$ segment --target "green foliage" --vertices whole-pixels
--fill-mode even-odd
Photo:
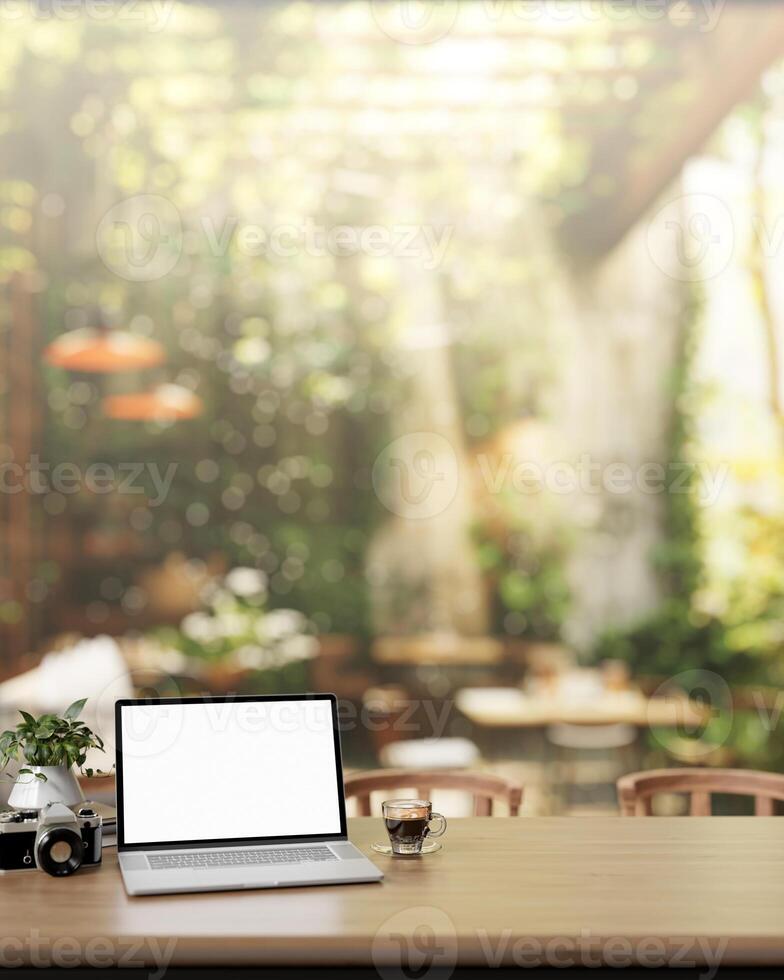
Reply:
[[[636,673],[666,679],[691,671],[712,672],[729,686],[734,704],[724,706],[700,738],[703,746],[712,742],[712,726],[717,731],[716,748],[724,762],[765,769],[781,769],[784,765],[784,722],[775,709],[744,701],[744,688],[773,689],[784,687],[784,663],[781,656],[784,615],[784,570],[780,561],[784,550],[784,519],[746,507],[722,518],[723,523],[709,529],[741,541],[746,557],[745,574],[724,585],[719,602],[715,600],[716,586],[708,590],[709,571],[705,562],[706,528],[694,488],[696,473],[691,459],[695,438],[695,412],[698,404],[690,377],[700,311],[699,298],[693,294],[685,305],[681,349],[672,394],[674,407],[670,439],[671,459],[689,468],[688,493],[671,493],[666,497],[665,535],[652,554],[666,597],[654,613],[628,628],[607,630],[593,651],[597,658],[617,658],[629,662]],[[650,765],[666,765],[673,760],[654,739]],[[714,609],[708,610],[702,592],[712,591]]]
[[[272,695],[307,690],[309,685],[309,678],[307,665],[302,662],[286,663],[273,671],[268,669],[249,673],[239,684],[241,691],[254,694]]]
[[[535,303],[554,271],[540,239],[531,250],[520,248],[533,188],[555,187],[553,171],[564,168],[573,187],[588,164],[585,147],[564,141],[556,111],[547,109],[532,161],[524,133],[518,136],[527,166],[510,168],[508,194],[488,205],[460,130],[439,143],[403,129],[394,139],[368,131],[364,112],[323,105],[323,97],[343,76],[347,53],[333,31],[334,12],[317,4],[208,6],[179,3],[165,29],[146,32],[122,19],[75,18],[58,31],[31,13],[3,26],[0,104],[8,145],[0,188],[0,268],[36,267],[47,287],[40,295],[46,343],[74,327],[93,325],[94,305],[100,305],[110,323],[157,339],[166,349],[165,377],[195,389],[206,407],[201,418],[171,425],[102,420],[100,398],[115,390],[143,390],[150,375],[80,379],[47,365],[43,457],[49,463],[136,465],[178,466],[171,489],[161,505],[145,505],[154,492],[99,497],[89,491],[49,501],[77,538],[90,536],[105,554],[115,554],[110,573],[87,560],[76,575],[62,575],[64,599],[79,608],[122,599],[113,578],[128,588],[142,564],[159,563],[172,549],[203,560],[218,550],[233,564],[258,566],[270,576],[270,604],[297,607],[322,631],[364,635],[370,630],[363,553],[381,511],[369,477],[374,460],[406,405],[408,379],[421,359],[409,349],[396,352],[398,336],[412,324],[400,257],[362,255],[336,249],[320,256],[300,247],[286,257],[245,247],[230,218],[267,230],[306,220],[323,227],[394,227],[397,222],[459,224],[440,269],[427,272],[444,299],[443,319],[454,335],[454,370],[473,438],[519,415],[554,363],[544,349],[555,344],[553,325]],[[93,248],[80,257],[62,241],[96,241],[95,160],[101,159],[101,209],[145,193],[167,200],[180,215],[182,255],[172,274],[142,282],[116,274]],[[371,70],[393,95],[409,68],[400,45],[391,44]],[[292,524],[299,524],[311,556],[296,578],[282,573]],[[356,37],[378,33],[367,3],[342,8],[339,17],[358,26]],[[509,133],[491,130],[482,139],[481,158],[509,158]],[[57,146],[57,165],[39,155],[40,146]],[[64,213],[44,216],[44,203],[59,205]],[[460,220],[466,213],[491,216],[491,221]],[[433,66],[433,93],[441,85],[438,63]],[[285,72],[278,63],[283,47],[289,54]],[[315,111],[321,136],[311,139]]]
[[[4,161],[0,191],[0,280],[4,257],[16,267],[37,265],[48,285],[41,297],[45,344],[72,327],[93,326],[97,304],[110,324],[155,337],[166,349],[165,377],[196,390],[206,409],[200,418],[172,425],[102,419],[101,398],[116,390],[142,390],[154,379],[143,373],[110,378],[82,377],[45,365],[44,460],[49,464],[139,466],[138,486],[149,479],[150,466],[177,468],[167,499],[151,506],[152,485],[144,493],[99,495],[84,490],[57,501],[76,537],[96,538],[102,552],[116,554],[110,571],[86,560],[78,575],[63,575],[65,599],[80,608],[102,597],[107,577],[132,586],[140,565],[160,563],[172,550],[203,559],[220,550],[232,564],[260,566],[270,577],[271,603],[296,606],[309,617],[329,609],[331,631],[366,632],[368,594],[353,544],[346,549],[331,529],[359,530],[365,546],[379,511],[377,497],[368,491],[373,460],[389,438],[389,422],[401,403],[406,373],[392,355],[393,308],[398,294],[394,259],[369,261],[349,251],[311,255],[303,246],[286,256],[243,248],[230,220],[270,230],[283,221],[366,227],[399,220],[393,199],[334,191],[332,174],[356,169],[356,151],[330,141],[308,144],[314,153],[280,154],[277,148],[295,139],[300,83],[279,73],[275,63],[278,36],[286,43],[311,84],[323,74],[333,79],[334,54],[308,26],[326,14],[300,8],[293,31],[286,7],[238,11],[180,5],[166,30],[145,35],[156,51],[143,54],[128,23],[74,18],[54,39],[43,22],[22,18],[3,35],[4,70],[0,74],[0,115],[9,119],[8,139],[20,149]],[[96,153],[105,160],[105,207],[144,192],[159,195],[180,212],[184,235],[178,273],[141,283],[116,275],[94,250],[84,260],[61,248],[61,222],[67,220],[72,236],[95,238],[93,176]],[[312,530],[308,543],[320,566],[333,558],[347,569],[343,581],[321,579],[308,562],[301,579],[289,579],[278,570],[289,557],[280,542],[294,522]],[[58,149],[57,179],[30,165],[25,151],[43,136]],[[41,218],[41,198],[68,201],[67,217]],[[49,105],[51,112],[14,113],[21,91],[32,105]],[[19,232],[5,228],[6,217],[23,211]],[[215,214],[216,249],[202,222]],[[205,131],[201,112],[218,113]],[[360,169],[385,166],[373,156]],[[123,599],[110,581],[111,603]],[[40,219],[46,233],[30,233]],[[35,237],[36,256],[26,249]]]
[[[277,524],[269,534],[275,554],[301,556],[302,567],[300,575],[289,583],[289,590],[284,598],[287,604],[301,611],[313,624],[319,633],[335,633],[367,638],[371,632],[370,603],[365,570],[365,551],[370,537],[369,528],[346,524],[312,525],[290,521]],[[274,597],[276,606],[282,601]]]
[[[753,666],[753,659],[740,657],[728,647],[724,624],[715,617],[696,622],[687,600],[676,597],[665,600],[656,612],[630,628],[608,630],[602,637],[596,651],[598,658],[619,659],[629,661],[638,673],[654,676],[669,677],[682,672],[694,669],[714,670],[729,682],[748,679],[749,666]]]
[[[474,537],[477,544],[480,565],[492,589],[493,601],[493,631],[499,633],[509,633],[525,638],[550,641],[559,639],[561,628],[568,612],[571,595],[565,574],[565,561],[567,545],[566,534],[544,542],[526,530],[518,517],[515,532],[502,535],[492,533],[485,526],[477,526]]]
[[[13,760],[19,759],[20,755],[32,766],[64,766],[68,768],[75,765],[82,769],[89,749],[95,748],[103,750],[103,740],[78,719],[87,699],[83,699],[72,703],[62,715],[44,714],[36,719],[26,711],[20,710],[23,720],[14,729],[5,731],[0,736],[0,768],[4,768]],[[23,768],[18,771],[23,774],[30,774],[31,770]],[[93,770],[88,768],[85,772],[89,776],[93,775]],[[45,775],[38,773],[36,777],[45,781]]]

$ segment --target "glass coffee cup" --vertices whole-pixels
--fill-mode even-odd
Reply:
[[[431,802],[422,800],[401,800],[385,801],[382,806],[383,817],[393,853],[401,855],[415,855],[421,853],[424,842],[427,837],[439,837],[444,834],[447,824],[446,820],[441,814],[433,812]],[[435,830],[430,827],[432,821],[440,822]]]

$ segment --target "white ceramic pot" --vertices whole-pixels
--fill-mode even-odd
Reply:
[[[18,775],[9,797],[9,805],[18,809],[40,809],[52,802],[58,802],[70,806],[85,800],[73,770],[64,766],[34,766],[23,764],[21,768],[28,768],[32,772]],[[46,780],[37,779],[34,773],[40,773],[46,776]]]

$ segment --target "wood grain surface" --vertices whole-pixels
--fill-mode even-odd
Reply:
[[[3,932],[0,965],[148,965],[401,965],[419,967],[430,958],[434,965],[562,965],[569,960],[590,965],[638,962],[652,966],[679,957],[680,963],[784,963],[784,820],[777,818],[664,818],[637,819],[567,817],[559,818],[474,818],[450,821],[442,851],[424,858],[398,859],[373,853],[369,845],[384,835],[380,819],[350,820],[350,836],[386,874],[381,884],[134,898],[125,895],[114,851],[107,849],[102,867],[57,880],[35,870],[1,878]]]

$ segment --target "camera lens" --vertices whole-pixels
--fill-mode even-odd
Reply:
[[[52,846],[49,853],[53,861],[58,864],[66,863],[70,857],[71,853],[71,844],[63,841],[57,841]]]
[[[56,827],[44,833],[39,839],[36,854],[36,863],[41,869],[54,876],[64,876],[72,874],[81,866],[83,857],[83,845],[81,835],[67,827]]]

